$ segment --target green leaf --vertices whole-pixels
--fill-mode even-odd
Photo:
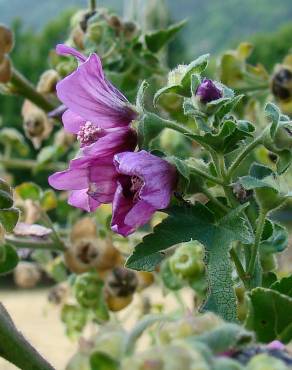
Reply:
[[[175,166],[179,174],[179,179],[178,190],[184,194],[188,187],[190,183],[190,170],[188,166],[185,161],[181,160],[176,157],[172,156],[167,158],[167,160]]]
[[[165,121],[154,113],[145,113],[139,123],[138,131],[139,143],[139,147],[142,149],[148,149],[150,144],[153,139],[157,137],[166,126],[165,125]]]
[[[145,92],[146,90],[149,86],[148,82],[144,80],[140,86],[137,93],[136,102],[136,108],[140,114],[144,112],[144,98]]]
[[[292,338],[292,298],[277,291],[272,289],[262,288],[256,288],[251,291],[250,295],[249,310],[246,325],[247,328],[255,331],[258,341],[266,343],[270,342],[275,339],[277,339],[287,344]]]
[[[277,281],[277,276],[274,272],[268,271],[269,272],[264,272],[262,275],[262,286],[265,288],[270,288],[273,283]]]
[[[91,370],[118,370],[119,368],[119,362],[114,359],[107,354],[103,352],[96,351],[91,355],[90,360],[90,362]]]
[[[289,235],[286,228],[280,225],[275,223],[273,226],[273,232],[271,236],[265,240],[262,241],[260,245],[260,252],[265,253],[274,253],[281,252],[287,248],[288,244],[288,239]]]
[[[13,198],[10,192],[7,192],[3,190],[0,190],[0,209],[7,208],[8,208],[12,207],[13,203]]]
[[[249,332],[241,326],[236,324],[230,323],[224,323],[224,324],[212,330],[197,336],[188,338],[188,341],[198,341],[202,342],[208,346],[214,354],[218,354],[227,351],[231,349],[235,349],[239,347],[247,344],[253,341],[254,337],[253,333]]]
[[[214,214],[206,207],[201,204],[196,204],[195,206],[183,207],[173,207],[167,210],[168,217],[155,227],[152,234],[147,235],[140,244],[137,245],[133,253],[127,260],[127,266],[133,269],[150,271],[154,270],[156,265],[162,261],[165,249],[180,243],[192,240],[197,240],[204,245],[207,251],[207,270],[209,285],[209,297],[203,308],[217,313],[227,320],[236,321],[236,300],[233,288],[233,284],[231,275],[232,269],[229,258],[229,251],[231,242],[238,240],[245,244],[252,244],[252,235],[244,220],[240,215],[246,205],[242,206],[220,219],[216,219]]]
[[[282,279],[273,283],[270,287],[272,289],[277,291],[282,294],[289,296],[291,299],[292,297],[292,275],[290,275],[290,276],[282,278]]]
[[[160,272],[163,283],[165,287],[171,290],[178,290],[182,288],[183,286],[183,281],[177,275],[173,274],[173,273],[170,268],[169,259],[167,259],[162,263],[161,267]]]
[[[248,137],[252,137],[252,134],[254,130],[254,126],[247,121],[240,121],[236,122],[232,120],[227,120],[223,122],[219,132],[216,134],[212,134],[211,132],[207,132],[204,136],[196,135],[187,135],[199,143],[209,146],[217,151],[225,154],[233,151],[238,148],[241,141]]]
[[[15,188],[15,191],[16,193],[20,198],[24,200],[29,199],[36,201],[39,201],[41,197],[42,191],[40,187],[36,184],[31,182],[25,182]]]
[[[278,125],[280,119],[281,113],[278,107],[274,104],[269,102],[265,107],[265,113],[268,119],[272,122],[270,130],[270,134],[272,138],[273,139],[275,135]]]
[[[188,94],[185,94],[185,92],[181,85],[169,85],[171,86],[166,86],[160,89],[155,93],[153,101],[153,105],[156,107],[159,99],[163,94],[167,94],[171,93],[180,95],[184,96],[188,96]]]
[[[19,261],[19,258],[15,248],[8,244],[6,244],[3,246],[4,250],[3,257],[0,263],[0,274],[5,274],[13,270],[17,265]]]
[[[7,232],[12,232],[15,226],[18,221],[20,212],[19,211],[18,209],[14,208],[10,208],[8,209],[4,209],[0,210],[0,222],[3,226]]]
[[[147,47],[151,52],[156,53],[167,43],[185,26],[187,20],[183,20],[183,21],[176,23],[172,25],[166,29],[159,30],[151,32],[145,35],[145,42]]]
[[[292,162],[292,152],[288,150],[283,150],[279,152],[277,152],[278,158],[276,165],[277,167],[277,173],[280,175],[284,173],[289,167]]]
[[[207,68],[210,55],[208,54],[204,54],[199,57],[189,64],[182,78],[181,83],[182,86],[185,90],[190,91],[190,89],[192,81],[192,75],[196,74],[200,74]]]

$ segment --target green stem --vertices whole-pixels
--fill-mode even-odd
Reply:
[[[46,226],[50,228],[52,230],[53,234],[52,236],[58,248],[58,249],[63,251],[65,250],[65,246],[63,241],[55,229],[54,225],[47,213],[44,211],[42,211],[42,215],[41,217]]]
[[[215,197],[206,187],[202,187],[201,191],[208,197],[210,201],[211,201],[216,205],[223,211],[226,213],[229,211],[229,208],[226,206]]]
[[[24,169],[33,170],[40,165],[38,162],[34,160],[24,159],[26,160],[20,159],[8,158],[2,157],[0,155],[0,164],[7,168],[16,169]],[[56,163],[52,163],[46,164],[45,168],[40,167],[40,170],[47,171],[63,170],[66,168],[66,164],[61,162],[54,162]]]
[[[194,133],[186,127],[178,123],[165,119],[161,119],[161,120],[166,128],[169,128],[174,130],[183,134],[187,134],[191,136],[195,134]]]
[[[249,144],[245,147],[245,148],[238,156],[229,168],[226,175],[226,179],[229,180],[231,179],[234,172],[241,163],[250,153],[254,148],[261,144],[265,131],[263,131],[263,133],[255,139]]]
[[[254,272],[256,261],[256,260],[258,253],[262,235],[264,228],[267,211],[263,210],[261,210],[259,216],[257,224],[255,236],[255,240],[251,253],[251,255],[247,272],[250,277],[252,277]]]
[[[15,365],[20,369],[25,370],[54,370],[54,368],[38,353],[16,328],[10,316],[4,306],[0,302],[0,355],[8,361]]]
[[[13,68],[12,73],[11,82],[15,88],[15,92],[23,96],[28,99],[36,105],[42,109],[47,112],[54,110],[56,106],[57,105],[53,104],[37,91],[30,81],[25,78],[20,72]]]
[[[230,251],[230,255],[235,265],[237,273],[239,277],[245,285],[246,284],[246,280],[247,278],[246,273],[238,256],[235,249],[234,250],[234,246]]]
[[[17,248],[27,248],[35,250],[35,249],[50,250],[55,250],[64,251],[66,247],[59,245],[61,244],[51,241],[52,240],[47,241],[41,240],[37,240],[32,238],[20,237],[15,237],[10,235],[5,237],[5,241]]]
[[[96,8],[96,0],[89,0],[89,8],[92,13],[95,12]]]
[[[215,177],[197,168],[192,166],[189,163],[189,167],[191,171],[192,172],[212,182],[216,184],[224,186],[224,181],[217,177]]]

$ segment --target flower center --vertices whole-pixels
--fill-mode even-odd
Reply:
[[[120,180],[123,189],[123,193],[126,198],[129,198],[133,200],[133,202],[137,202],[140,198],[140,191],[144,184],[143,180],[137,176],[120,176],[119,180]]]
[[[79,131],[77,135],[77,138],[80,142],[81,146],[84,146],[89,145],[95,142],[100,138],[102,130],[100,128],[88,121],[82,126],[81,126]]]

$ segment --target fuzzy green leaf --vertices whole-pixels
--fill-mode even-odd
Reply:
[[[3,247],[3,257],[0,263],[0,275],[3,274],[5,274],[11,271],[17,266],[19,259],[18,255],[15,249],[15,248],[8,244],[5,244]]]
[[[292,297],[292,275],[290,275],[290,276],[282,278],[282,279],[275,282],[270,286],[270,288],[277,291],[282,294],[289,296],[291,299]]]
[[[200,204],[194,206],[184,207],[173,207],[167,210],[168,217],[155,227],[152,234],[147,235],[139,245],[137,245],[133,253],[127,261],[127,266],[132,269],[141,270],[152,271],[158,263],[162,261],[165,249],[183,242],[188,242],[192,240],[197,240],[205,246],[207,253],[207,270],[209,285],[209,297],[205,304],[203,309],[210,310],[217,313],[227,320],[236,321],[236,300],[233,288],[233,284],[231,275],[232,269],[229,258],[229,251],[231,242],[238,240],[245,244],[250,244],[252,241],[252,235],[241,215],[241,213],[245,206],[240,207],[222,218],[216,219],[214,214],[206,207]]]
[[[266,343],[270,342],[275,339],[277,339],[287,344],[292,338],[292,299],[287,295],[282,294],[275,290],[264,288],[256,288],[251,291],[250,296],[249,311],[246,323],[247,328],[255,331],[258,341]]]
[[[0,210],[0,222],[3,226],[6,231],[8,232],[12,232],[19,218],[19,214],[20,214],[19,210],[15,208],[10,208],[8,209],[4,209]]]
[[[119,368],[119,363],[113,358],[104,352],[94,351],[90,358],[90,366],[91,370],[118,370]]]
[[[186,20],[184,20],[170,26],[166,29],[165,29],[154,31],[145,35],[145,42],[147,47],[151,52],[156,53],[166,44],[185,26],[186,22]]]

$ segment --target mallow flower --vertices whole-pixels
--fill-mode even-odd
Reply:
[[[69,169],[51,175],[48,180],[50,185],[56,189],[70,191],[68,202],[71,205],[89,212],[94,211],[101,203],[111,203],[113,200],[117,185],[117,173],[113,161],[113,156],[106,156],[97,158],[84,156],[74,159],[70,161]]]
[[[124,236],[131,234],[139,227],[147,223],[150,219],[156,210],[164,209],[168,206],[177,181],[177,177],[176,168],[168,162],[143,150],[138,152],[125,152],[114,155],[114,162],[118,175],[118,183],[113,202],[112,230]]]
[[[87,58],[75,49],[59,43],[56,48],[57,53],[63,55],[71,55],[75,56],[79,63],[77,69],[58,83],[56,87],[58,98],[67,108],[62,117],[65,129],[70,132],[76,134],[80,141],[82,146],[92,144],[100,134],[106,134],[107,129],[126,127],[137,117],[137,113],[127,100],[125,96],[106,79],[102,67],[101,61],[97,54],[93,53]]]

